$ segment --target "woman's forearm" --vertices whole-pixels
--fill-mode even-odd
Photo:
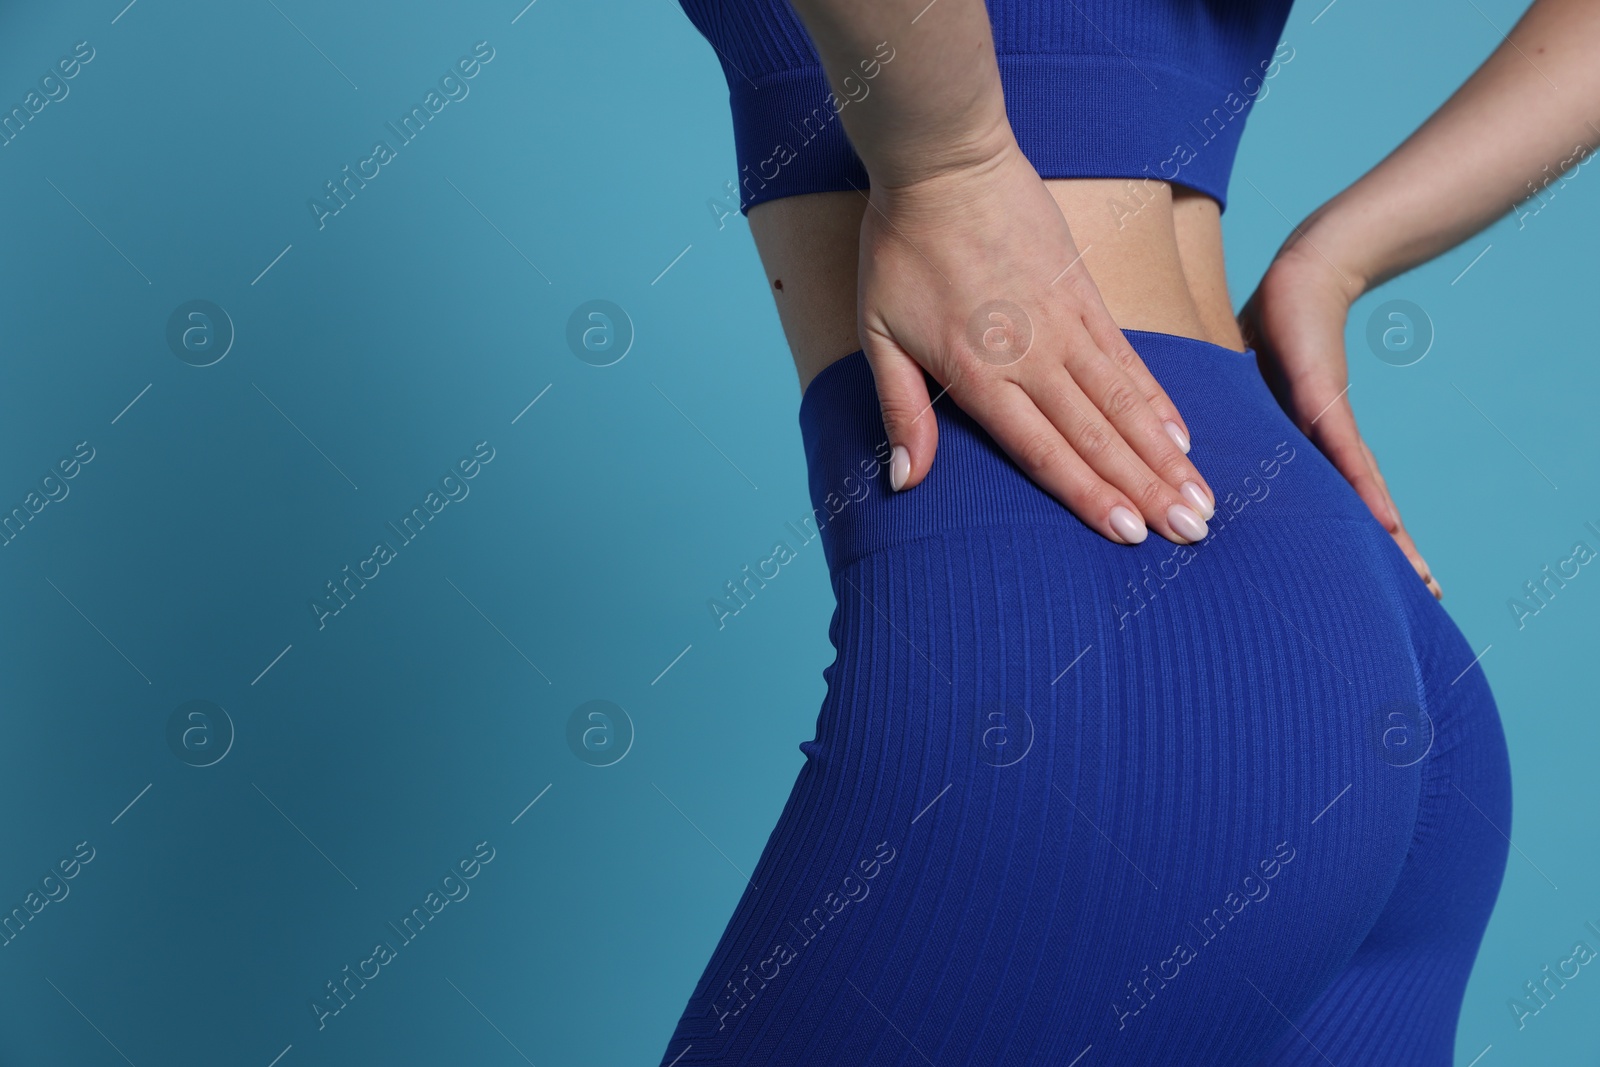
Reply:
[[[987,11],[982,0],[793,0],[828,74],[841,120],[874,185],[894,187],[910,184],[951,169],[982,163],[1014,142],[1007,119]]]
[[[1365,176],[1315,212],[1285,246],[1304,240],[1350,279],[1351,298],[1457,245],[1554,182],[1563,171],[1588,159],[1600,137],[1600,5],[1591,0],[1536,0],[1508,36],[1475,73],[1418,130]]]

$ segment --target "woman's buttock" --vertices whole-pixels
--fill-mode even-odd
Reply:
[[[1046,181],[1069,224],[1082,257],[1114,322],[1124,329],[1154,331],[1207,341],[1228,348],[1243,348],[1227,291],[1218,204],[1208,197],[1160,182],[1099,179]],[[829,192],[770,200],[750,209],[749,221],[803,389],[822,368],[860,347],[856,325],[856,277],[859,233],[868,198],[860,192]]]
[[[824,369],[805,393],[800,414],[813,507],[809,528],[821,538],[840,608],[838,623],[881,630],[837,640],[839,659],[829,671],[829,706],[844,715],[853,706],[878,715],[927,715],[955,733],[938,741],[972,749],[991,714],[1021,716],[1033,730],[1065,715],[1094,732],[1163,721],[1172,732],[1258,729],[1232,741],[1260,761],[1263,780],[1337,734],[1344,752],[1380,739],[1393,711],[1416,723],[1420,709],[1418,648],[1460,638],[1351,487],[1279,409],[1248,354],[1168,334],[1128,331],[1129,339],[1191,422],[1192,456],[1207,474],[1218,502],[1207,539],[1178,545],[1153,535],[1137,547],[1115,544],[1096,534],[1023,474],[988,435],[945,396],[935,403],[941,438],[930,474],[917,488],[897,494],[886,485],[886,446],[870,369],[858,351]]]
[[[804,394],[800,413],[814,514],[799,534],[821,538],[836,598],[826,696],[793,794],[662,1063],[689,1064],[915,1063],[1255,1065],[1344,970],[1388,908],[1417,834],[1454,795],[1415,741],[1437,724],[1446,749],[1492,725],[1493,707],[1475,690],[1424,680],[1418,663],[1464,665],[1471,654],[1354,492],[1280,412],[1247,353],[1168,334],[1129,331],[1129,339],[1191,421],[1194,455],[1218,495],[1210,536],[1196,544],[1116,545],[1094,533],[1023,475],[981,428],[941,398],[939,452],[925,481],[900,494],[885,485],[883,432],[870,368],[857,351],[823,369]],[[1493,791],[1463,778],[1468,793]]]

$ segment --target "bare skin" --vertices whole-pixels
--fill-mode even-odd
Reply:
[[[1160,182],[1137,186],[1145,206],[1130,193],[1130,183],[1121,180],[1071,179],[1045,181],[1083,253],[1083,260],[1116,326],[1196,338],[1237,350],[1245,349],[1226,284],[1219,209],[1211,198]],[[802,391],[825,366],[861,348],[857,324],[857,269],[861,224],[869,203],[861,193],[827,192],[767,201],[750,209],[749,222],[795,363]],[[1112,211],[1112,200],[1138,208],[1131,216]]]

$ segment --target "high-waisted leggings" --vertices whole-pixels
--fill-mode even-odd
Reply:
[[[1218,498],[1208,538],[1184,547],[1152,534],[1138,547],[1105,541],[1030,481],[948,397],[935,403],[940,442],[929,476],[915,489],[893,494],[873,376],[860,352],[827,367],[805,392],[800,415],[814,508],[837,600],[826,696],[793,791],[662,1057],[662,1065],[1098,1067],[1105,1065],[1449,1065],[1465,985],[1504,872],[1511,826],[1509,768],[1499,716],[1475,653],[1350,486],[1280,411],[1249,354],[1162,333],[1126,334],[1190,424],[1193,459]]]

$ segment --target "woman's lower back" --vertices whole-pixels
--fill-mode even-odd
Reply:
[[[1462,993],[1505,867],[1509,770],[1498,715],[1471,649],[1346,482],[1280,412],[1247,353],[1171,334],[1129,331],[1129,339],[1191,424],[1194,457],[1218,494],[1210,536],[1196,545],[1114,545],[1086,527],[1015,468],[985,432],[943,397],[939,456],[921,486],[895,494],[884,483],[882,430],[871,372],[859,351],[831,364],[811,382],[800,409],[814,511],[837,597],[827,695],[794,790],[661,1063],[697,1064],[1273,1065],[1448,1065]]]
[[[1070,226],[1084,261],[1114,321],[1125,329],[1149,330],[1190,337],[1237,349],[1243,347],[1226,286],[1219,208],[1211,198],[1157,181],[1072,179],[1045,181]],[[863,192],[827,192],[768,201],[751,208],[748,218],[803,387],[825,366],[860,347],[856,326],[856,275],[861,219],[870,206]]]

